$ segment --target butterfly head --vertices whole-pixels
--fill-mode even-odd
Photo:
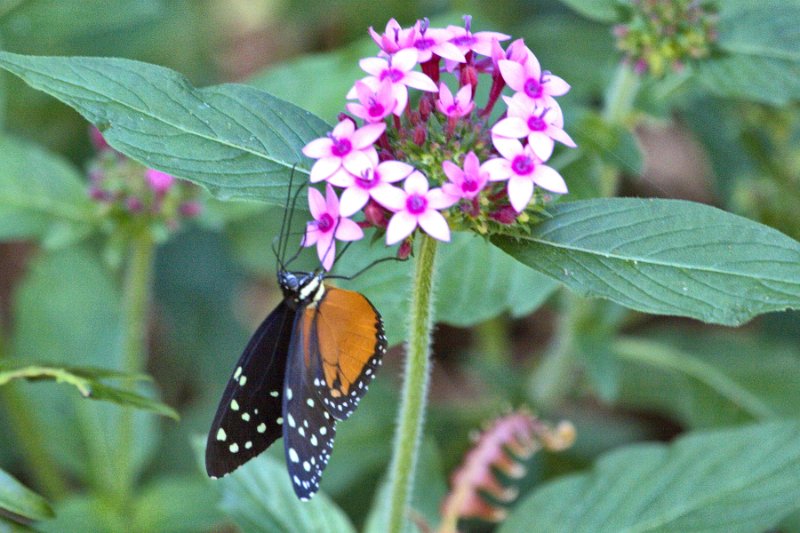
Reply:
[[[302,306],[313,305],[321,299],[325,291],[323,280],[323,272],[319,271],[307,272],[297,272],[281,270],[278,274],[278,282],[282,290],[285,300],[290,307],[295,308]]]

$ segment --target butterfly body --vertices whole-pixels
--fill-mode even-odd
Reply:
[[[325,286],[323,272],[295,272],[280,270],[277,279],[283,293],[283,300],[258,327],[236,365],[221,400],[208,437],[206,452],[206,468],[210,477],[222,477],[262,452],[282,436],[287,467],[296,495],[302,500],[308,499],[318,490],[321,474],[328,462],[333,445],[336,422],[349,417],[366,391],[386,350],[386,342],[381,316],[367,299],[358,292]]]

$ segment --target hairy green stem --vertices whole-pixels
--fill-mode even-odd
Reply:
[[[155,251],[155,244],[149,231],[143,230],[133,236],[130,246],[128,262],[124,278],[122,309],[122,370],[127,373],[140,374],[144,371],[146,361],[148,318],[153,279],[153,262]],[[121,411],[115,459],[114,497],[117,508],[124,512],[124,508],[128,505],[130,492],[135,481],[133,468],[134,456],[134,408],[126,407]]]
[[[416,257],[415,271],[413,279],[404,383],[398,424],[395,437],[389,481],[390,485],[390,503],[388,529],[389,533],[398,533],[402,531],[413,484],[418,449],[423,427],[428,388],[433,320],[433,308],[434,268],[437,244],[435,240],[423,234],[419,236],[420,244]]]

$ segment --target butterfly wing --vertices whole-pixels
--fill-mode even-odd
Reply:
[[[256,330],[238,361],[220,402],[208,436],[206,451],[206,467],[209,477],[219,477],[226,475],[263,451],[282,435],[281,420],[284,379],[291,338],[296,312],[282,301]]]
[[[387,347],[383,324],[379,313],[365,296],[357,292],[332,287],[328,287],[322,299],[317,305],[313,335],[314,351],[320,354],[319,364],[315,369],[317,393],[330,414],[337,420],[347,419],[354,411],[367,389],[381,363]]]
[[[283,434],[287,469],[296,494],[300,500],[307,500],[317,492],[322,473],[330,457],[335,435],[335,420],[319,400],[314,385],[314,369],[320,356],[312,342],[313,336],[312,332],[316,311],[315,307],[305,307],[296,316],[289,353],[283,396]]]

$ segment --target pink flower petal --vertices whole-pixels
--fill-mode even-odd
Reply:
[[[309,221],[306,226],[306,231],[302,243],[303,247],[308,247],[313,245],[317,242],[320,232],[318,231],[314,222]]]
[[[571,87],[568,83],[558,76],[550,74],[545,76],[544,80],[547,93],[553,96],[561,96],[567,93]]]
[[[442,214],[435,210],[429,209],[418,218],[418,223],[428,235],[438,240],[446,242],[450,241],[450,229],[445,219]]]
[[[381,72],[383,72],[388,66],[387,60],[375,57],[371,57],[369,58],[364,58],[359,61],[359,66],[366,72],[371,75],[376,77],[380,77]]]
[[[498,152],[506,159],[511,160],[518,155],[522,154],[524,150],[523,145],[517,139],[508,139],[498,143],[493,143]]]
[[[406,178],[404,185],[404,189],[407,194],[417,194],[423,196],[425,196],[428,191],[429,186],[427,178],[419,171],[415,171]]]
[[[453,44],[449,42],[442,42],[434,47],[434,52],[442,58],[460,63],[466,62],[466,59],[463,53]],[[430,33],[431,29],[427,32]]]
[[[392,186],[385,187],[377,187],[371,191],[371,196],[382,206],[392,211],[402,211],[405,207],[405,205],[407,194],[402,190]]]
[[[563,179],[557,171],[550,166],[538,164],[532,176],[534,182],[539,186],[549,191],[561,194],[566,194],[568,191],[567,186]]]
[[[415,169],[412,165],[398,161],[391,160],[378,164],[378,170],[381,182],[392,183],[402,180],[409,176]]]
[[[456,203],[457,199],[453,199],[452,195],[445,194],[441,188],[430,189],[425,198],[428,200],[428,206],[433,209],[439,210],[448,208]]]
[[[320,219],[326,211],[326,203],[325,199],[317,189],[313,188],[309,188],[308,193],[309,208],[313,218],[316,220]]]
[[[350,138],[353,134],[355,130],[355,125],[353,121],[349,119],[344,119],[339,122],[334,128],[332,132],[332,137],[339,139],[346,138]]]
[[[369,195],[368,191],[357,186],[351,186],[343,191],[340,201],[340,215],[344,217],[350,217],[364,207],[369,199]]]
[[[313,140],[302,148],[302,153],[308,157],[316,159],[331,155],[331,148],[333,144],[330,138],[326,137]]]
[[[347,218],[340,218],[338,224],[335,234],[336,239],[344,241],[355,241],[365,237],[362,228],[355,222]]]
[[[326,209],[328,214],[335,219],[339,217],[339,201],[337,196],[333,188],[330,184],[326,184]]]
[[[402,240],[411,234],[417,226],[417,218],[404,211],[399,211],[392,216],[387,226],[386,235],[386,245],[392,245]]]
[[[512,89],[516,91],[520,91],[524,90],[524,85],[527,78],[524,67],[516,62],[508,60],[501,60],[498,64],[501,74],[507,85]]]
[[[577,146],[570,136],[562,129],[552,124],[547,130],[547,134],[553,139],[569,147],[573,148]]]
[[[542,132],[532,132],[528,137],[528,147],[540,160],[545,161],[551,157],[554,147],[554,143],[553,139]]]
[[[325,180],[332,185],[339,187],[347,187],[351,185],[354,178],[345,168],[341,167]]]
[[[433,92],[437,92],[438,88],[431,78],[420,72],[412,71],[407,73],[403,79],[403,84],[410,87],[425,91]]]
[[[373,167],[369,156],[363,151],[359,151],[355,150],[346,155],[342,160],[342,166],[349,172],[355,176],[360,176],[364,172]]]
[[[494,158],[484,162],[481,166],[481,170],[489,174],[489,181],[500,181],[508,179],[511,174],[510,162],[508,160],[501,158]]]
[[[529,134],[529,129],[525,120],[521,118],[513,116],[509,116],[509,117],[499,121],[492,127],[491,131],[493,135],[509,138],[519,138],[524,137]]]
[[[443,170],[445,174],[449,180],[455,183],[461,183],[464,178],[464,171],[455,164],[448,160],[443,162]]]
[[[512,176],[508,183],[507,189],[510,202],[512,206],[518,213],[523,211],[528,204],[533,194],[534,185],[532,181],[528,179]]]
[[[329,232],[322,234],[317,242],[317,253],[324,269],[327,271],[331,269],[335,258],[336,252],[335,239],[334,241],[332,232]]]
[[[465,157],[463,167],[466,174],[473,176],[477,176],[480,172],[480,162],[478,158],[474,152],[470,151]]]
[[[418,53],[416,48],[405,48],[392,55],[391,62],[391,67],[406,72],[411,71],[418,62]]]
[[[382,135],[386,128],[386,124],[382,122],[380,123],[369,124],[360,128],[353,133],[351,141],[354,148],[360,150],[362,150],[370,146]]]
[[[333,157],[324,157],[317,160],[312,167],[309,178],[311,183],[315,183],[326,180],[336,171],[341,168],[341,159]]]

